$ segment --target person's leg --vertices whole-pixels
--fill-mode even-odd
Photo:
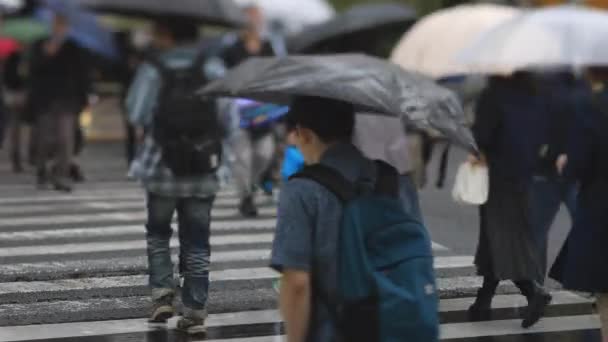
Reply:
[[[246,131],[237,132],[230,142],[234,158],[234,162],[232,165],[232,171],[236,186],[241,202],[239,206],[239,210],[242,215],[248,217],[257,216],[257,211],[254,205],[252,192],[253,184],[252,174],[253,152],[252,142],[249,135]]]
[[[522,328],[529,328],[538,322],[544,315],[546,307],[550,304],[552,297],[538,284],[534,281],[528,280],[521,280],[519,281],[514,281],[515,285],[519,288],[521,292],[528,300],[528,306],[525,311],[522,323]]]
[[[276,143],[274,135],[271,133],[258,138],[253,143],[252,175],[254,184],[261,184],[264,180],[265,173],[268,172],[272,173],[271,168],[276,151]]]
[[[541,259],[542,275],[542,279],[535,280],[541,285],[544,283],[547,270],[548,238],[549,232],[561,205],[560,184],[558,181],[545,178],[546,177],[535,177],[530,187],[530,218],[534,241]]]
[[[156,322],[163,322],[174,315],[173,301],[175,294],[175,284],[171,256],[170,241],[172,233],[171,222],[176,208],[177,202],[176,198],[164,197],[148,193],[147,198],[147,215],[148,217],[146,227],[147,252],[150,278],[149,279],[149,284],[152,290],[152,299],[154,303],[154,307],[150,320]]]
[[[36,135],[32,135],[33,141],[29,142],[36,145],[35,162],[37,170],[37,184],[39,187],[43,187],[47,185],[49,178],[47,164],[55,145],[56,127],[52,113],[45,113],[37,117],[35,128]]]
[[[178,206],[178,217],[179,221],[181,257],[183,264],[184,285],[182,291],[182,300],[185,308],[184,317],[180,322],[179,327],[193,334],[205,332],[204,321],[207,315],[207,305],[209,285],[210,245],[210,233],[211,211],[213,203],[213,198],[186,198],[180,200]]]
[[[497,288],[500,282],[493,277],[489,276],[484,276],[483,281],[482,287],[478,290],[475,302],[468,310],[469,318],[470,321],[483,321],[491,319],[491,304]]]
[[[21,145],[22,141],[22,130],[21,119],[18,111],[11,111],[11,119],[9,123],[9,130],[10,152],[10,156],[13,169],[14,172],[17,173],[23,172],[22,157]]]
[[[598,295],[597,306],[598,312],[600,316],[603,342],[608,342],[608,293],[603,293]]]
[[[61,112],[54,116],[55,120],[57,120],[57,143],[55,153],[56,163],[55,168],[55,172],[53,176],[53,182],[56,189],[62,191],[71,191],[70,180],[70,168],[72,164],[72,158],[74,150],[75,138],[75,133],[74,128],[76,116],[75,114],[68,112]]]
[[[422,223],[424,222],[420,207],[417,187],[416,186],[411,175],[401,175],[400,178],[400,196],[406,211],[409,214],[414,218]]]

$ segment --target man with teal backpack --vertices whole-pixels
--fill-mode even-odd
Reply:
[[[286,324],[288,342],[438,342],[438,295],[436,290],[430,239],[423,224],[406,213],[399,197],[398,174],[389,164],[368,160],[351,142],[355,120],[353,107],[349,104],[320,98],[302,97],[293,101],[289,115],[295,126],[295,142],[305,158],[307,166],[288,181],[281,192],[278,214],[278,222],[270,266],[282,273],[280,288],[280,308]]]

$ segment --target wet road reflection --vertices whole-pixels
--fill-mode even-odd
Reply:
[[[231,342],[247,342],[249,338],[256,337],[268,337],[268,342],[275,342],[274,336],[280,336],[283,332],[283,327],[278,324],[266,324],[262,325],[241,327],[243,326],[216,328],[210,328],[208,332],[207,336],[191,337],[179,331],[159,329],[144,333],[117,334],[113,335],[89,337],[64,338],[58,339],[36,340],[38,342],[190,342],[214,340],[212,341],[225,340]],[[441,342],[601,342],[601,338],[599,330],[583,330],[577,331],[522,334],[508,335],[489,337],[463,338],[443,340]]]

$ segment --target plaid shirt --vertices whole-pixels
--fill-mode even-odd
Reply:
[[[148,192],[167,197],[210,197],[215,195],[219,189],[219,183],[216,175],[212,174],[183,178],[176,178],[168,167],[164,164],[160,147],[149,133],[140,149],[138,155],[131,165],[129,176],[139,180]],[[126,103],[130,122],[136,126],[148,128],[147,132],[151,132],[154,111],[161,88],[162,80],[157,70],[149,64],[143,64],[139,69],[127,96]],[[179,67],[185,64],[190,65],[198,53],[196,48],[177,48],[162,56],[164,62],[170,67]],[[211,79],[222,75],[224,69],[222,61],[214,59],[207,63],[202,71]]]

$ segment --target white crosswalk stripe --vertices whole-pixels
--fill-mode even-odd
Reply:
[[[143,192],[130,182],[101,182],[91,184],[72,195],[35,192],[23,185],[0,185],[0,342],[29,341],[57,338],[104,336],[118,334],[133,334],[133,340],[142,340],[146,333],[158,331],[158,327],[148,325],[145,319],[150,305],[148,296],[145,249],[145,201]],[[277,297],[272,282],[279,275],[267,267],[276,221],[276,208],[271,199],[262,198],[258,201],[262,218],[245,220],[238,215],[238,198],[233,190],[224,190],[217,198],[213,211],[210,304],[211,314],[207,322],[211,336],[209,341],[260,342],[282,342],[281,317],[276,309]],[[518,310],[526,305],[525,299],[516,293],[513,285],[503,284],[493,306],[496,315],[492,321],[469,323],[466,319],[466,311],[473,301],[475,292],[481,285],[481,279],[474,275],[473,256],[454,255],[446,246],[433,242],[439,294],[443,297],[440,304],[442,340],[466,342],[479,337],[539,335],[581,331],[597,334],[599,322],[591,307],[591,300],[566,291],[555,291],[553,303],[546,318],[531,330],[521,330]],[[250,337],[222,332],[224,327],[243,327],[262,326],[262,332]],[[171,242],[177,253],[178,239],[176,233]],[[168,330],[176,328],[174,319],[168,323]],[[33,330],[29,324],[39,324]]]

